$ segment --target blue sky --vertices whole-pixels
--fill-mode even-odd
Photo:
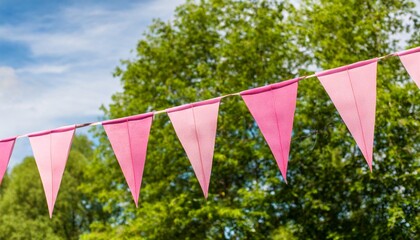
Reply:
[[[26,0],[0,0],[0,125],[0,139],[21,134],[77,123],[89,122],[98,120],[102,114],[99,108],[101,104],[108,104],[113,93],[121,90],[119,80],[112,77],[112,73],[120,60],[133,57],[132,49],[155,17],[167,21],[172,18],[176,7],[186,1],[183,0],[117,1],[103,0],[99,1],[87,0],[40,0],[36,1]],[[27,155],[33,155],[28,139],[18,139],[10,164],[14,165]],[[77,132],[86,132],[85,128]]]

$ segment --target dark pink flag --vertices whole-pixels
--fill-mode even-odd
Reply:
[[[138,206],[138,202],[146,156],[148,141],[153,118],[153,112],[114,120],[112,120],[103,122],[102,124],[105,130],[115,154],[132,194],[136,207]]]
[[[62,178],[69,153],[72,141],[75,131],[75,125],[64,127],[52,130],[31,134],[28,136],[32,147],[35,159],[40,175],[47,201],[50,217],[51,218]]]
[[[210,100],[189,104],[169,109],[167,111],[176,133],[191,163],[199,182],[205,197],[207,198],[208,194],[209,185],[212,166],[217,125],[218,111],[220,102],[220,98],[216,98]]]
[[[373,147],[376,104],[376,88],[377,66],[378,59],[374,59],[358,62],[353,64],[322,72],[316,74],[321,83],[328,94],[363,154],[372,172]]]
[[[407,50],[397,53],[406,70],[417,85],[420,89],[420,47],[419,47]]]
[[[272,152],[283,177],[287,184],[287,170],[294,116],[295,111],[298,85],[299,78],[290,80],[262,87],[248,90],[240,93],[244,101],[259,127]]]
[[[14,146],[16,139],[16,137],[15,137],[7,139],[1,140],[0,141],[0,184],[1,184],[3,177],[7,169],[8,165]]]

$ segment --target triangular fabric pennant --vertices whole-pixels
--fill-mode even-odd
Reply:
[[[406,70],[409,74],[410,76],[420,89],[420,47],[419,47],[407,50],[397,53],[400,59]]]
[[[137,208],[138,202],[146,156],[148,141],[153,118],[153,112],[114,120],[112,120],[103,122],[102,124],[109,139],[113,150],[121,168],[132,194],[132,195]]]
[[[30,143],[32,147],[35,159],[41,178],[48,205],[50,219],[52,216],[53,210],[66,164],[75,130],[75,125],[69,126],[47,131],[31,134],[29,136]]]
[[[247,90],[240,93],[245,103],[258,125],[273,154],[279,168],[284,179],[287,184],[287,172],[288,162],[291,140],[296,102],[299,78],[290,80],[258,88]]]
[[[7,169],[9,162],[14,146],[16,139],[16,137],[12,137],[14,138],[3,139],[5,140],[0,140],[0,184],[1,184],[3,177]]]
[[[192,165],[194,171],[205,196],[207,199],[211,172],[217,126],[218,113],[220,101],[220,98],[215,98],[210,100],[189,104],[173,108],[166,110],[174,127],[176,133]]]
[[[353,137],[367,162],[371,171],[372,171],[373,148],[376,104],[376,89],[377,63],[378,59],[374,59],[358,62],[353,64],[322,72],[316,74],[321,83],[328,94]]]

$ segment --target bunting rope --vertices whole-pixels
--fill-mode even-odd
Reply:
[[[104,121],[99,121],[95,122],[85,123],[79,124],[75,124],[76,128],[82,128],[91,126],[102,125],[102,122]],[[379,57],[377,57],[378,60],[382,60],[386,59],[390,57],[397,56],[398,51],[394,53],[389,54]],[[316,73],[313,73],[315,74],[299,77],[298,76],[298,81],[299,81],[312,78],[317,77]],[[237,93],[232,93],[224,95],[215,98],[219,98],[222,99],[228,97],[235,96],[239,96],[240,94],[240,92],[235,92]],[[153,111],[153,114],[156,115],[164,113],[166,113],[169,108],[165,109],[156,111]],[[26,133],[28,134],[19,135],[15,138],[18,139],[26,137],[27,137],[32,133]]]
[[[286,183],[287,172],[298,89],[298,82],[302,80],[317,77],[327,93],[362,153],[371,172],[372,168],[376,101],[377,61],[394,56],[399,56],[402,63],[412,79],[420,87],[420,72],[418,67],[420,62],[420,47],[416,48],[390,54],[380,57],[357,62],[352,64],[319,72],[309,75],[221,96],[203,101],[190,103],[157,111],[114,119],[88,123],[76,124],[51,130],[27,134],[0,140],[0,184],[7,167],[16,139],[25,137],[29,137],[46,196],[50,218],[52,217],[54,206],[76,128],[99,125],[103,126],[115,155],[128,184],[137,208],[143,172],[146,160],[147,148],[153,117],[158,114],[167,113],[169,118],[193,168],[204,195],[207,199],[216,137],[218,116],[221,99],[232,96],[241,96],[272,152],[282,175]]]
[[[76,128],[82,128],[91,126],[102,125],[102,122],[104,121],[99,121],[95,122],[85,123],[79,124],[75,124]],[[382,60],[386,59],[390,57],[397,56],[398,51],[393,53],[389,54],[379,57],[377,57],[378,60]],[[224,95],[215,98],[219,98],[222,99],[227,97],[236,96],[240,96],[240,92],[235,92],[237,93],[232,93]],[[317,77],[316,73],[313,73],[315,74],[299,77],[298,76],[299,81],[312,78]],[[153,111],[153,114],[156,115],[164,113],[166,113],[169,108],[161,110]],[[16,139],[25,138],[23,137],[27,137],[32,133],[29,133],[25,134],[16,136]]]

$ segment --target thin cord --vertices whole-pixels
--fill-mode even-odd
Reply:
[[[76,128],[81,128],[91,126],[102,125],[102,121],[98,121],[100,122],[93,122],[80,124],[76,124],[75,127]],[[377,61],[386,59],[390,57],[396,56],[396,53],[392,53],[376,58],[379,60]],[[235,92],[237,93],[232,93],[220,96],[220,99],[233,96],[239,96],[240,94],[240,92]],[[314,74],[310,75],[304,76],[299,79],[299,81],[316,77],[316,74]],[[154,115],[163,114],[161,113],[166,113],[167,109],[169,109],[169,108],[161,110],[155,111],[154,110]],[[20,135],[15,138],[17,139],[27,137],[31,134],[23,134],[25,135]]]

